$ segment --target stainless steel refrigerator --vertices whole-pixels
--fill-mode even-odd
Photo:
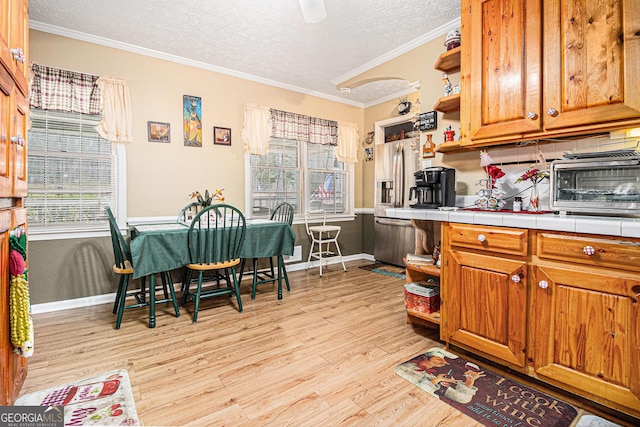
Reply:
[[[403,258],[409,253],[415,253],[415,230],[408,219],[399,219],[388,216],[386,212],[387,208],[409,208],[409,190],[414,184],[414,172],[420,169],[419,162],[419,142],[416,137],[377,143],[374,156],[375,166],[375,181],[376,179],[374,214],[375,219],[374,230],[374,258],[379,261],[400,266],[404,266]]]

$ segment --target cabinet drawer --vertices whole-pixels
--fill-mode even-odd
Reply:
[[[449,242],[451,246],[463,247],[496,252],[503,254],[520,255],[527,256],[527,248],[528,230],[504,227],[481,226],[468,224],[450,223],[448,227]]]
[[[539,232],[537,239],[537,254],[540,259],[546,259],[564,261],[589,265],[636,271],[640,271],[640,240],[628,238],[598,237],[581,235]]]

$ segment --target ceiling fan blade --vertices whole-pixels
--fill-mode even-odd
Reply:
[[[324,0],[298,0],[302,11],[305,22],[310,23],[317,23],[323,20],[327,17]]]

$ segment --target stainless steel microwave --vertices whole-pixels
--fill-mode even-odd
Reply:
[[[550,176],[550,208],[555,211],[615,215],[640,214],[640,154],[636,151],[620,150],[616,152],[587,154],[573,158],[554,161],[551,165]]]

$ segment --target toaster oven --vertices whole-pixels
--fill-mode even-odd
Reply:
[[[555,211],[615,215],[640,215],[640,152],[633,150],[618,150],[613,152],[603,153],[588,153],[552,162],[550,172],[550,208]]]

